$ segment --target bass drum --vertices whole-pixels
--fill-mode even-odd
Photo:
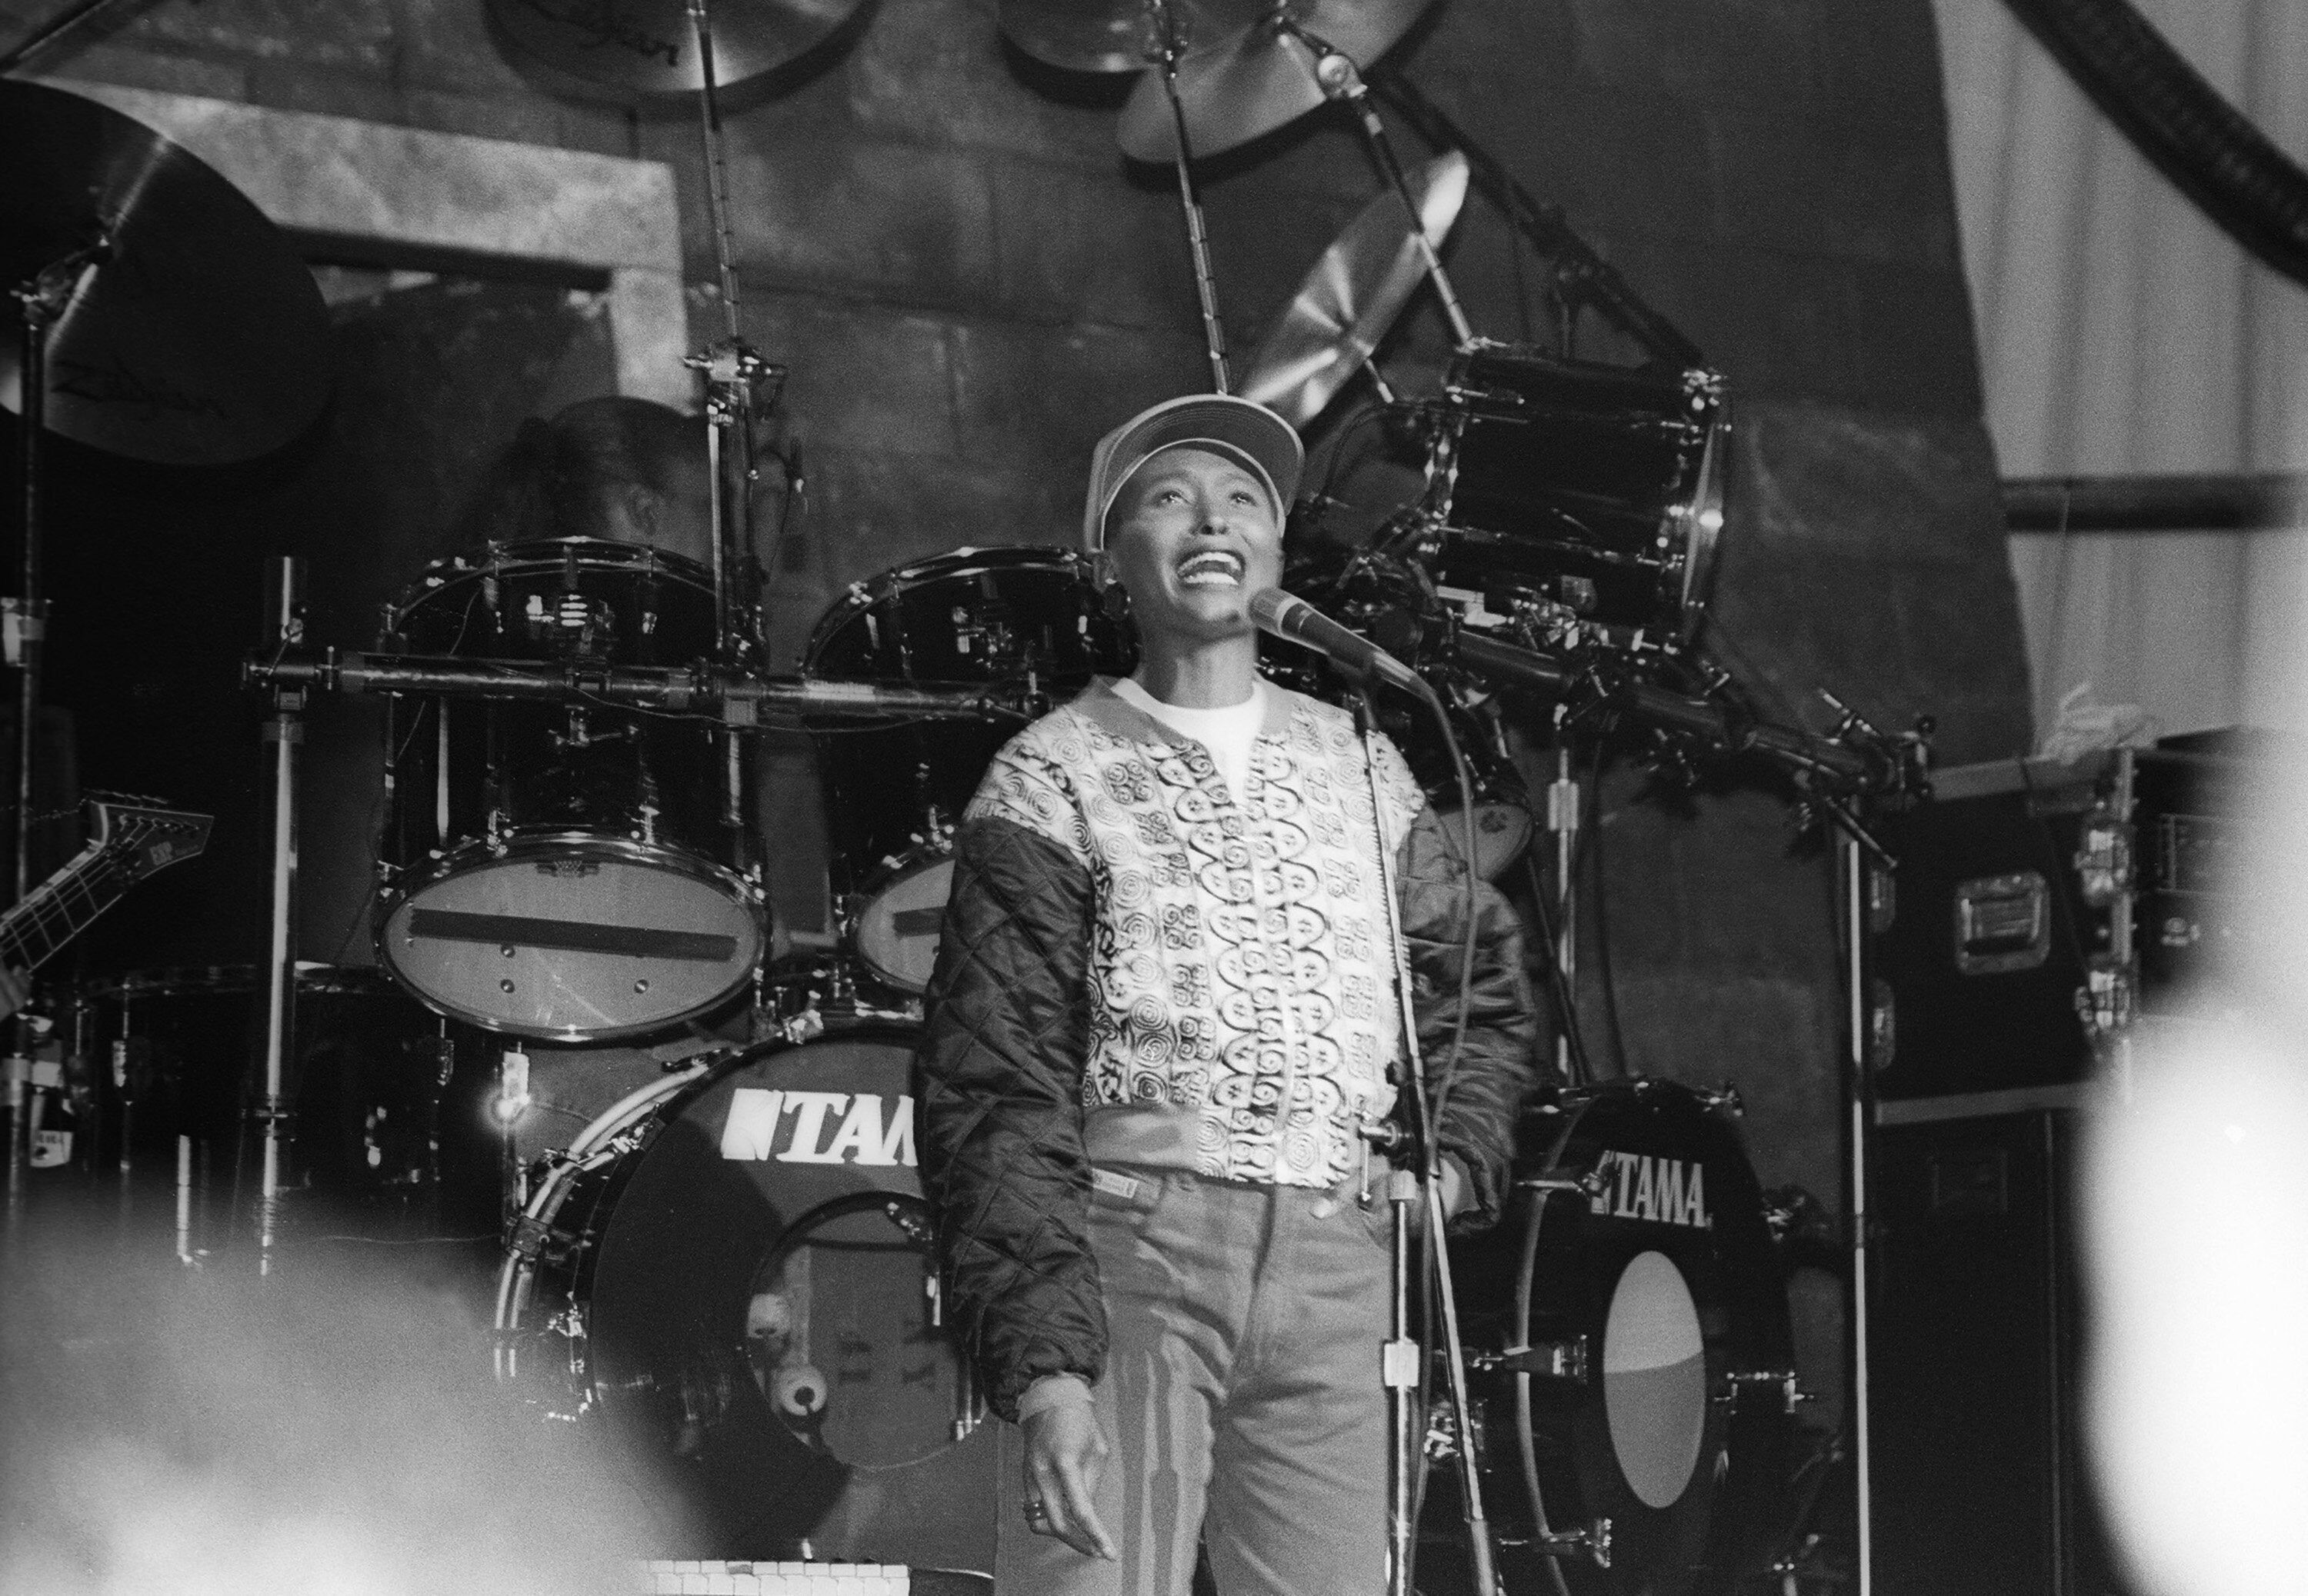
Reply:
[[[801,663],[805,674],[828,680],[886,683],[954,684],[1034,680],[1059,701],[1087,686],[1093,674],[1126,674],[1135,661],[1123,632],[1107,614],[1082,556],[1063,548],[1018,547],[961,550],[858,582],[820,619]],[[1019,728],[1010,724],[940,721],[817,736],[834,882],[851,948],[874,978],[900,993],[919,994],[928,984],[952,877],[951,833],[995,753]]]
[[[1789,1465],[1796,1392],[1789,1306],[1760,1188],[1727,1109],[1677,1084],[1641,1079],[1563,1092],[1526,1120],[1515,1197],[1503,1223],[1452,1247],[1485,1496],[1509,1590],[1556,1589],[1549,1564],[1577,1596],[1664,1596],[1730,1590],[1767,1566],[1790,1520]],[[1463,1556],[1455,1496],[1438,1470],[1429,1500],[1451,1499],[1425,1527],[1422,1565],[1460,1566]],[[1556,1557],[1543,1553],[1550,1536],[1577,1538]]]
[[[508,1374],[529,1379],[561,1415],[606,1422],[635,1454],[650,1459],[659,1521],[683,1527],[659,1555],[896,1563],[991,1572],[996,1489],[995,1442],[944,1322],[931,1223],[917,1173],[909,1078],[917,1034],[909,1026],[865,1025],[805,1043],[761,1044],[634,1094],[583,1131],[529,1203],[503,1278],[498,1321]]]
[[[397,698],[392,717],[377,952],[383,965],[436,1011],[493,1031],[556,1040],[608,1040],[650,1034],[717,1008],[746,983],[767,943],[767,915],[759,885],[731,869],[730,831],[721,824],[722,762],[713,727],[702,722],[581,703]],[[436,656],[548,662],[567,666],[683,665],[712,653],[716,634],[710,576],[687,561],[642,546],[564,538],[493,547],[483,560],[438,562],[393,610],[387,644]]]

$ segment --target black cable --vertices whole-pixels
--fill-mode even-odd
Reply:
[[[1577,1017],[1575,995],[1563,969],[1556,942],[1554,916],[1547,905],[1548,890],[1536,852],[1526,848],[1524,862],[1530,884],[1539,931],[1545,943],[1547,975],[1557,1019],[1565,1043],[1572,1085],[1585,1085],[1594,1079],[1591,1064]]]
[[[1348,443],[1358,431],[1384,420],[1386,413],[1383,406],[1369,405],[1353,414],[1334,437],[1318,493],[1321,498],[1329,499],[1340,477],[1343,461],[1347,459]]]
[[[1442,731],[1451,759],[1460,798],[1462,827],[1462,924],[1457,1008],[1452,1039],[1435,1091],[1434,1123],[1438,1131],[1456,1072],[1468,1028],[1478,912],[1477,880],[1477,821],[1470,769],[1441,695],[1429,687],[1423,695]],[[1440,1142],[1428,1154],[1429,1175],[1439,1172]]]
[[[1594,905],[1595,934],[1598,975],[1603,990],[1615,1067],[1619,1079],[1630,1078],[1623,1022],[1618,1001],[1611,950],[1606,903],[1607,887],[1602,826],[1602,785],[1609,730],[1606,725],[1598,736],[1589,777],[1589,798],[1588,828],[1594,836],[1589,853],[1589,877]]]
[[[2308,174],[2204,79],[2135,6],[2123,0],[2006,0],[2019,19],[2137,149],[2224,231],[2269,266],[2308,284]]]

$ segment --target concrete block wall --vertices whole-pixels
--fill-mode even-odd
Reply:
[[[2028,691],[1956,238],[1936,40],[1926,0],[1442,0],[1393,59],[1729,374],[1740,404],[1734,496],[1712,636],[1718,653],[1781,716],[1822,725],[1821,686],[1886,725],[1933,712],[1951,762],[2017,753],[2028,742]],[[962,544],[1068,542],[1089,443],[1141,405],[1205,382],[1198,319],[1167,172],[1130,167],[1113,145],[1115,92],[1038,71],[1002,45],[992,0],[884,0],[806,80],[732,110],[730,168],[747,331],[791,369],[784,416],[811,481],[806,516],[772,571],[772,647],[786,658],[849,580]],[[1778,797],[1753,787],[1662,806],[1623,775],[1606,781],[1603,812],[1614,968],[1631,1067],[1700,1081],[1739,1080],[1762,1174],[1837,1197],[1837,1000],[1824,863],[1795,852]],[[165,0],[132,8],[41,63],[53,73],[667,161],[679,176],[698,339],[719,326],[693,117],[547,90],[494,42],[477,0]],[[1351,129],[1325,114],[1208,163],[1204,177],[1227,322],[1239,360],[1377,181]],[[1507,339],[1548,338],[1541,263],[1475,198],[1449,251],[1477,330]],[[1383,353],[1416,392],[1446,357],[1439,315],[1423,300]],[[17,30],[48,7],[0,0]],[[1428,153],[1399,129],[1406,159]]]

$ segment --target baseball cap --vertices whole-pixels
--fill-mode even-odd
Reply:
[[[1209,448],[1243,462],[1270,489],[1279,518],[1286,515],[1296,493],[1304,463],[1304,448],[1296,432],[1279,415],[1255,401],[1221,394],[1194,394],[1169,399],[1144,410],[1102,438],[1093,453],[1085,511],[1084,547],[1094,553],[1104,549],[1105,521],[1118,493],[1133,472],[1150,458],[1166,449],[1190,444]]]

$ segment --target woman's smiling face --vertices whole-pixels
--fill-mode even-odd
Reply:
[[[1107,547],[1116,575],[1128,594],[1143,645],[1150,648],[1207,642],[1252,632],[1247,603],[1253,593],[1279,584],[1281,566],[1281,521],[1264,480],[1236,458],[1212,449],[1183,443],[1151,455],[1126,481],[1109,514]]]

